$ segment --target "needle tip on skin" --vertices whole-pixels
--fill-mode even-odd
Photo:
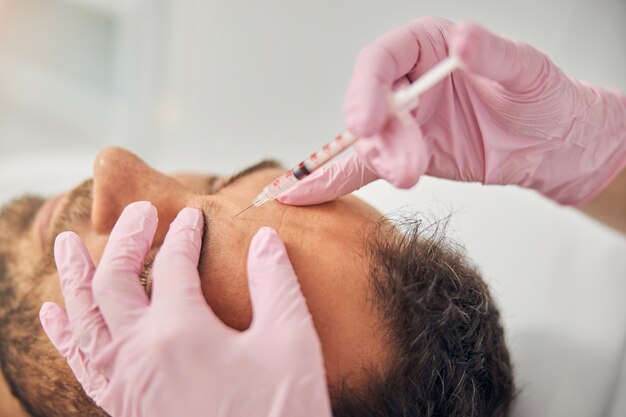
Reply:
[[[252,204],[250,205],[244,209],[239,212],[235,215],[232,217],[236,217],[238,216],[252,207],[253,207],[254,204]]]

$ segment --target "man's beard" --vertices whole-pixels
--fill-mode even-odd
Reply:
[[[23,234],[28,232],[39,211],[47,200],[38,196],[26,195],[10,202],[0,208],[0,251],[2,250],[2,246],[18,240]],[[53,231],[50,236],[52,243],[58,233],[67,230],[71,230],[76,224],[83,224],[91,216],[93,180],[89,178],[70,192],[53,226]]]
[[[54,240],[59,233],[66,230],[71,230],[77,225],[82,225],[89,221],[91,213],[93,181],[87,180],[70,192],[53,225],[49,240],[45,242],[43,256],[38,260],[39,255],[35,253],[17,253],[16,243],[24,239],[25,235],[31,233],[32,227],[38,213],[47,200],[37,196],[26,195],[7,204],[0,209],[0,286],[5,293],[10,288],[14,293],[17,288],[17,281],[26,282],[37,282],[37,276],[49,275],[55,267],[54,262]]]
[[[12,201],[3,206],[0,210],[0,282],[5,282],[8,280],[9,266],[16,258],[16,254],[12,253],[15,243],[19,241],[29,230],[39,210],[45,202],[44,198],[27,195]]]
[[[57,235],[62,232],[67,231],[77,231],[75,227],[81,227],[90,224],[93,199],[93,180],[90,179],[85,181],[70,192],[53,225],[49,243],[47,247],[52,248]]]
[[[0,255],[5,265],[4,271],[11,269],[20,270],[20,265],[14,265],[20,257],[24,263],[32,260],[35,255],[11,253],[15,250],[14,244],[23,238],[25,234],[29,233],[38,213],[47,200],[38,196],[26,195],[7,204],[0,209]],[[92,203],[93,182],[90,178],[75,188],[69,193],[52,226],[52,232],[44,243],[44,255],[41,261],[48,267],[52,265],[54,240],[59,233],[68,230],[74,230],[76,226],[81,226],[90,220]],[[5,274],[0,275],[0,280],[9,278]],[[8,264],[12,264],[10,269]]]
[[[19,239],[23,233],[27,232],[35,218],[39,210],[45,202],[43,198],[36,196],[27,195],[10,202],[4,205],[0,210],[0,245]]]
[[[22,407],[32,415],[65,416],[68,410],[76,410],[70,415],[105,415],[82,392],[76,380],[62,368],[63,362],[42,334],[39,322],[39,308],[47,296],[44,277],[50,277],[55,267],[53,256],[54,239],[59,232],[87,226],[91,217],[92,181],[88,180],[70,192],[56,216],[49,239],[45,244],[44,253],[36,249],[31,253],[24,252],[40,244],[33,232],[33,223],[46,200],[39,197],[27,196],[15,200],[0,208],[0,370]],[[46,383],[53,373],[58,380],[54,384]],[[23,245],[25,240],[33,240]]]

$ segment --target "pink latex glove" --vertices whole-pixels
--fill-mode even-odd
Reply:
[[[64,357],[86,392],[100,406],[114,417],[202,416],[219,417],[291,417],[295,416],[326,417],[331,415],[320,343],[283,243],[271,228],[262,228],[251,241],[248,261],[248,273],[254,316],[251,328],[240,333],[224,325],[212,312],[202,295],[197,267],[200,253],[203,224],[202,214],[198,210],[187,208],[182,210],[172,224],[153,266],[153,293],[150,301],[139,282],[139,273],[157,226],[157,211],[149,202],[137,202],[127,207],[113,229],[97,270],[79,237],[71,232],[60,233],[55,244],[55,255],[67,311],[53,303],[45,303],[41,310],[41,322],[50,339]]]
[[[344,113],[347,128],[361,137],[354,146],[356,154],[326,169],[313,174],[299,186],[279,199],[283,203],[296,205],[317,204],[348,193],[380,177],[401,188],[412,187],[423,174],[454,180],[481,182],[487,184],[513,184],[533,189],[562,204],[579,204],[591,198],[626,166],[626,96],[570,79],[544,54],[528,45],[499,37],[474,24],[465,23],[457,25],[439,18],[423,18],[388,33],[364,49],[359,56],[346,94]],[[419,105],[408,124],[388,115],[387,96],[391,90],[409,84],[450,54],[456,54],[464,64],[464,71],[456,71],[420,97]]]

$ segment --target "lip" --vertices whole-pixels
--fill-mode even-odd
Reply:
[[[54,219],[57,213],[60,203],[65,195],[63,193],[48,200],[41,209],[37,221],[38,238],[42,249],[45,250],[47,245],[50,240],[51,228]]]

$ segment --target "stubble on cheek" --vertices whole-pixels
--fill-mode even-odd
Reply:
[[[11,202],[0,208],[0,327],[13,324],[14,320],[5,320],[8,316],[16,317],[14,313],[25,310],[26,303],[36,310],[40,303],[47,299],[60,293],[58,286],[58,279],[54,280],[47,278],[55,276],[56,268],[54,262],[53,249],[51,244],[42,252],[33,223],[46,200],[40,197],[27,195]],[[57,301],[59,297],[52,297]]]
[[[69,192],[57,218],[54,223],[49,246],[53,246],[55,238],[59,233],[70,230],[78,232],[80,228],[90,225],[93,202],[93,180],[89,179],[84,182]]]
[[[36,281],[35,276],[41,276],[44,271],[49,274],[53,263],[51,257],[41,253],[32,227],[38,213],[46,200],[40,197],[27,195],[11,202],[0,208],[0,310],[4,311],[8,309],[10,304],[14,303],[17,296],[23,293],[32,293],[34,289],[32,281]]]
[[[28,231],[36,215],[41,207],[45,203],[45,199],[35,196],[27,195],[6,204],[0,210],[0,242],[4,242],[9,238],[18,238]]]
[[[55,350],[41,329],[38,314],[41,304],[46,300],[61,301],[58,279],[52,279],[55,275],[52,244],[42,254],[39,240],[33,230],[33,223],[45,200],[37,197],[26,196],[9,203],[0,210],[0,371],[25,409],[34,415],[73,417],[86,416],[106,416],[107,414],[97,408],[85,395],[61,356]],[[68,214],[62,218],[67,222],[83,218],[83,213],[90,204],[80,204],[77,210],[68,205]],[[90,192],[84,192],[78,196],[89,200]],[[88,191],[88,186],[82,191]]]
[[[5,269],[0,275],[0,280],[6,279],[7,272],[7,265],[15,261],[19,251],[28,239],[32,224],[39,210],[45,202],[43,198],[27,195],[11,202],[0,208],[0,254],[4,260]]]

